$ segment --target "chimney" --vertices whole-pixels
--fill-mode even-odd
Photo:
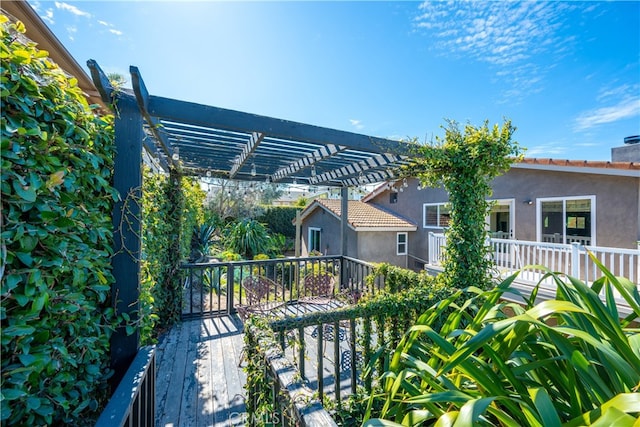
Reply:
[[[624,145],[619,147],[615,147],[611,149],[611,156],[613,162],[635,162],[640,163],[640,135],[636,135],[632,136],[624,137]]]

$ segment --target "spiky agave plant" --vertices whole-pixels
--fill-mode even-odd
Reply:
[[[523,305],[502,300],[504,292],[518,292],[511,286],[517,275],[511,276],[491,291],[468,289],[476,294],[448,316],[442,327],[436,329],[435,322],[460,295],[454,295],[429,309],[406,334],[390,358],[388,371],[380,380],[381,394],[371,396],[369,408],[378,399],[384,402],[380,413],[367,412],[365,426],[428,425],[485,426],[638,426],[640,411],[640,331],[636,323],[640,320],[640,298],[637,286],[625,278],[615,277],[592,256],[604,275],[590,286],[577,279],[548,272],[542,280],[551,277],[557,286],[556,298],[535,304],[536,289]],[[615,289],[631,308],[631,313],[621,319],[614,295]]]

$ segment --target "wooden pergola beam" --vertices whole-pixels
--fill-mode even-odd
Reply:
[[[265,135],[264,133],[252,132],[249,140],[243,149],[240,155],[235,159],[232,167],[229,174],[230,179],[233,179],[237,173],[244,164],[249,157],[256,149],[263,139],[264,139]]]
[[[314,185],[323,182],[331,180],[340,180],[340,178],[347,176],[365,172],[370,169],[383,166],[395,162],[402,160],[402,157],[387,153],[387,154],[376,155],[360,162],[348,165],[338,169],[324,173],[320,175],[310,178],[309,183]]]
[[[333,156],[346,149],[344,146],[337,146],[333,144],[327,144],[327,145],[309,154],[288,166],[280,169],[271,176],[272,181],[277,181],[298,171],[312,166],[319,161]]]

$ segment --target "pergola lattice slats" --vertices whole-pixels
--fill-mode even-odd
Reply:
[[[154,156],[158,157],[162,166],[172,165],[179,158],[186,173],[209,175],[222,178],[253,181],[268,180],[281,183],[298,182],[302,184],[336,186],[356,186],[394,178],[393,170],[404,164],[411,151],[411,145],[397,141],[216,107],[151,95],[147,89],[138,68],[131,66],[130,70],[135,98],[146,125],[146,132],[152,136],[157,148]],[[94,61],[88,61],[92,76],[104,100],[111,100],[114,90],[105,76]],[[150,149],[147,139],[144,144]]]
[[[238,171],[243,165],[248,158],[255,150],[264,138],[266,136],[262,133],[252,132],[248,142],[242,149],[242,151],[237,157],[234,161],[230,173],[230,178],[232,178],[236,175]]]

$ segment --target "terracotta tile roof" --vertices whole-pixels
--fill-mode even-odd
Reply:
[[[640,163],[636,162],[622,162],[600,161],[574,160],[567,160],[547,158],[525,158],[519,163],[523,164],[549,166],[579,167],[594,168],[619,169],[622,170],[640,170]]]
[[[361,201],[348,200],[348,221],[351,226],[356,229],[369,228],[378,228],[409,229],[414,230],[417,228],[414,223],[375,206]],[[331,199],[316,199],[313,203],[321,205],[338,217],[341,217],[341,200]]]

